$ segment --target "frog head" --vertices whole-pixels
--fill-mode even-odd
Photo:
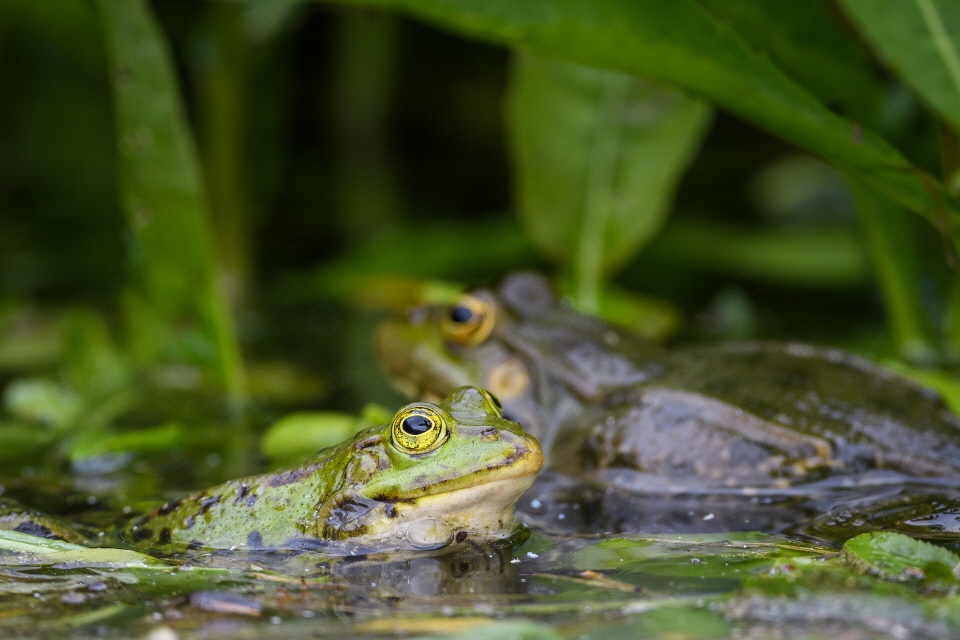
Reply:
[[[484,387],[501,399],[507,416],[520,422],[549,449],[554,426],[584,405],[616,389],[638,383],[660,374],[667,357],[659,348],[605,322],[563,306],[545,277],[528,271],[510,275],[495,289],[481,289],[465,295],[450,306],[419,307],[403,318],[388,321],[380,326],[377,339],[379,356],[399,389],[411,397],[441,397],[457,386],[469,384]]]
[[[537,441],[514,422],[504,419],[499,403],[487,392],[471,386],[454,390],[447,399],[438,404],[419,402],[401,408],[389,424],[359,433],[352,442],[339,489],[320,503],[304,531],[319,539],[346,541],[349,546],[429,549],[467,540],[505,538],[515,531],[517,524],[513,514],[516,501],[531,485],[543,464],[543,454]]]

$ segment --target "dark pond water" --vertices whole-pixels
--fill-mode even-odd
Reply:
[[[371,361],[348,352],[351,367],[327,378],[313,378],[293,361],[249,367],[258,396],[244,414],[226,409],[218,399],[159,380],[107,393],[78,410],[62,386],[21,382],[54,379],[48,373],[6,380],[7,438],[0,473],[3,497],[54,514],[80,527],[95,541],[89,548],[0,531],[0,636],[21,637],[253,638],[269,637],[646,638],[937,638],[960,634],[960,557],[960,487],[948,483],[916,485],[889,474],[862,475],[855,483],[830,481],[786,489],[709,491],[655,484],[638,493],[636,482],[610,475],[597,483],[575,482],[559,473],[545,472],[517,506],[527,529],[509,543],[464,546],[448,551],[335,558],[316,553],[187,552],[165,556],[125,545],[112,532],[131,517],[186,492],[271,468],[257,447],[266,426],[325,392],[324,406],[351,408],[360,397],[396,405]],[[866,535],[863,549],[843,545],[848,539],[880,529],[909,535],[876,542]],[[88,422],[82,429],[57,431],[55,416],[74,410]],[[369,336],[369,327],[358,322],[355,333]],[[169,378],[183,381],[184,371],[170,371]]]

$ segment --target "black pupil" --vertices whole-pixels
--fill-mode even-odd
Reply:
[[[402,429],[407,433],[414,436],[423,434],[431,429],[432,425],[432,421],[428,418],[421,415],[413,415],[406,418],[402,424]]]
[[[465,306],[455,306],[450,313],[450,317],[453,322],[462,323],[469,321],[473,316],[473,312]]]

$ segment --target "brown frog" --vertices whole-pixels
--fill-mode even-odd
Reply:
[[[424,307],[413,310],[406,318],[381,325],[377,340],[381,359],[401,390],[412,396],[438,397],[463,384],[483,386],[500,398],[506,415],[522,423],[541,442],[550,466],[566,471],[585,472],[632,487],[683,492],[729,488],[781,489],[828,480],[846,483],[896,482],[919,478],[956,487],[960,476],[960,420],[947,409],[936,394],[861,357],[839,350],[794,343],[740,343],[667,350],[601,320],[564,307],[544,277],[529,272],[509,276],[497,289],[479,289],[448,307]]]

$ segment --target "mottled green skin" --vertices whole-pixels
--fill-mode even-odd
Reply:
[[[398,527],[408,525],[422,503],[438,504],[458,490],[473,488],[504,479],[528,487],[542,464],[542,454],[536,440],[524,433],[518,424],[503,419],[498,408],[474,387],[458,388],[436,409],[447,419],[448,439],[435,450],[420,454],[405,453],[391,442],[390,424],[368,428],[345,442],[326,449],[296,465],[273,473],[235,480],[164,505],[136,520],[123,535],[130,542],[144,546],[190,545],[198,547],[263,549],[284,548],[319,548],[349,551],[427,546],[398,534]],[[484,523],[483,502],[457,509],[476,509],[476,520],[460,516],[458,537],[482,535],[501,537],[516,525],[512,515],[518,493],[508,505],[500,505],[500,523]],[[438,540],[438,547],[450,541]],[[463,513],[450,513],[454,519]]]
[[[669,351],[598,319],[563,308],[541,276],[515,273],[495,290],[479,290],[475,295],[496,305],[496,322],[490,336],[476,347],[449,345],[441,334],[439,318],[448,309],[424,308],[382,326],[377,340],[381,357],[401,389],[418,394],[443,394],[452,386],[478,383],[499,396],[507,416],[517,419],[541,441],[550,466],[568,470],[591,470],[609,479],[614,471],[630,473],[617,478],[634,486],[675,491],[707,487],[784,486],[826,478],[890,471],[917,478],[960,478],[960,422],[933,393],[862,358],[841,351],[797,344],[745,343]],[[513,381],[526,379],[526,384],[504,384],[503,363],[510,363]]]
[[[58,539],[77,544],[82,544],[90,542],[83,534],[76,530],[68,523],[59,518],[46,514],[41,511],[27,508],[15,501],[0,497],[0,530],[7,530],[20,532],[45,538]]]

